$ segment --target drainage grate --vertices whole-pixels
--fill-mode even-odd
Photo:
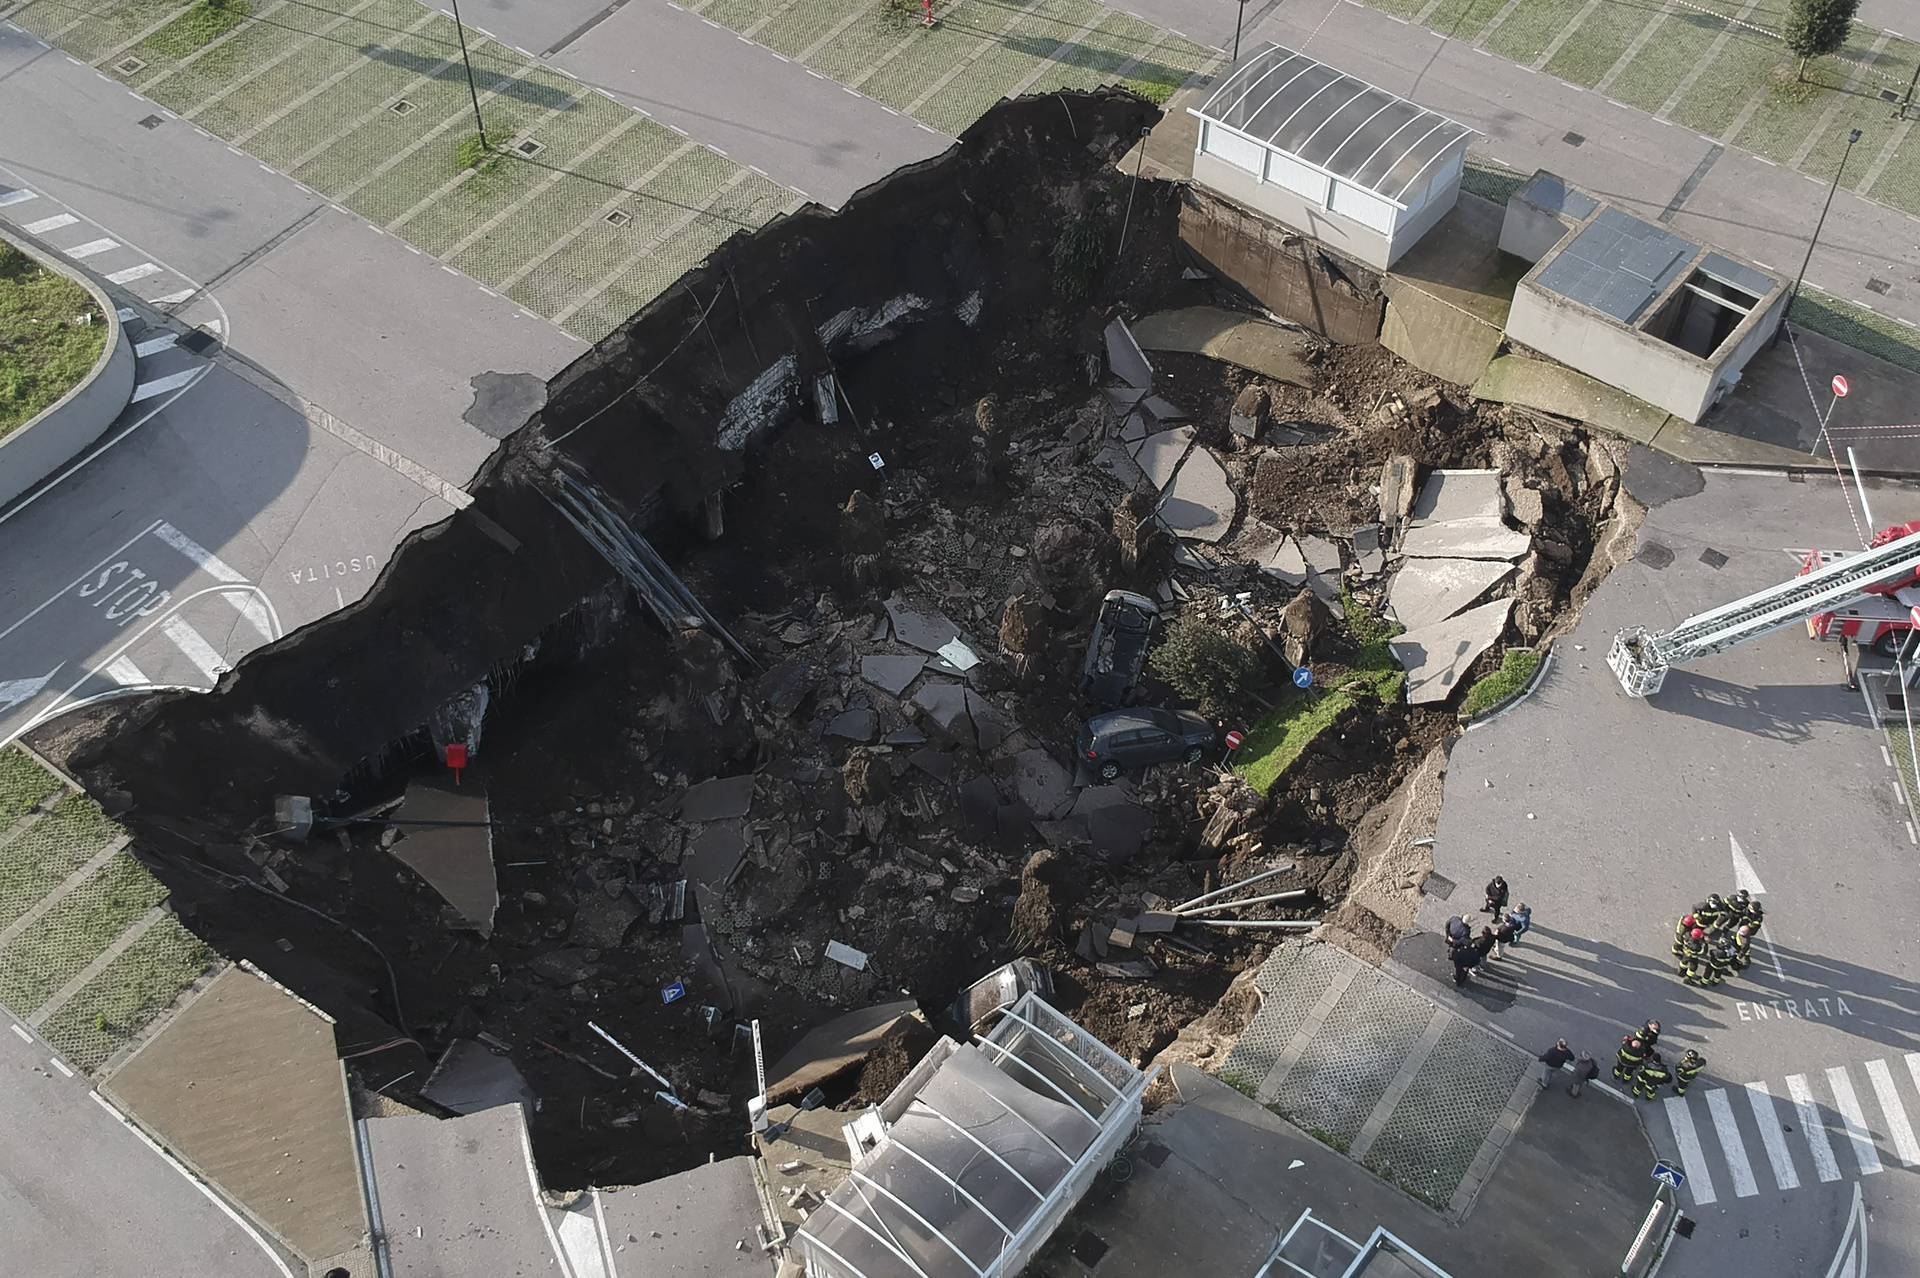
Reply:
[[[1900,100],[1900,96],[1895,90],[1884,88],[1879,91],[1879,97],[1884,101],[1891,103],[1898,103]]]
[[[531,158],[545,149],[545,144],[529,138],[514,144],[513,149],[523,156]]]
[[[1156,1168],[1163,1166],[1170,1154],[1170,1148],[1157,1142],[1149,1142],[1142,1145],[1139,1156],[1149,1165]]]
[[[1076,1240],[1070,1250],[1073,1255],[1089,1268],[1095,1267],[1109,1249],[1109,1244],[1090,1231],[1083,1231]]]
[[[401,98],[392,103],[389,109],[394,114],[401,116],[409,114],[416,109],[416,105],[406,98]]]
[[[1674,555],[1672,549],[1661,543],[1649,541],[1640,547],[1634,558],[1655,570],[1663,569],[1673,563]]]
[[[1574,147],[1579,147],[1583,145],[1586,140],[1585,136],[1577,132],[1569,131],[1563,135],[1563,141],[1568,145]]]
[[[609,212],[605,217],[606,222],[616,227],[622,227],[628,224],[632,219],[631,214],[624,210],[616,209]]]
[[[1889,292],[1890,286],[1889,282],[1875,277],[1868,280],[1865,287],[1870,291],[1880,295],[1885,295]]]
[[[139,126],[149,130],[158,128],[164,121],[163,117],[158,115],[149,115],[138,121]]]
[[[217,344],[219,338],[203,329],[196,329],[178,342],[179,346],[194,354],[203,354]]]
[[[144,60],[133,56],[128,56],[113,65],[113,69],[120,74],[128,76],[134,75],[145,68],[147,64]]]
[[[1443,900],[1449,900],[1457,885],[1453,880],[1437,873],[1429,873],[1421,888],[1423,894]]]
[[[1730,561],[1728,556],[1711,548],[1707,548],[1700,554],[1700,561],[1716,571],[1724,566]]]
[[[1790,471],[1787,476],[1788,483],[1796,483],[1803,484],[1807,482],[1807,477],[1805,473],[1801,471]]]

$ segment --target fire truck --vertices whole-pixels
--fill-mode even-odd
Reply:
[[[1856,647],[1867,648],[1882,656],[1894,657],[1915,625],[1914,610],[1920,603],[1920,567],[1862,587],[1862,593],[1832,610],[1813,614],[1806,622],[1811,638],[1834,641],[1851,640]],[[1879,548],[1920,531],[1920,520],[1886,527],[1874,537],[1868,549]],[[1848,556],[1848,552],[1814,550],[1807,554],[1801,569],[1801,576]]]

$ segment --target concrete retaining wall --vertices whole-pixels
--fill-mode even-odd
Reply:
[[[1377,275],[1363,266],[1334,258],[1320,246],[1209,191],[1190,184],[1183,189],[1179,221],[1180,238],[1212,271],[1244,290],[1273,313],[1320,333],[1335,342],[1351,345],[1373,344],[1379,335],[1384,304]]]
[[[1504,337],[1502,328],[1454,306],[1397,277],[1389,276],[1384,285],[1388,301],[1379,341],[1382,345],[1414,366],[1446,381],[1469,387],[1479,381],[1499,349]]]
[[[134,385],[136,359],[113,302],[85,276],[55,256],[13,236],[0,236],[45,268],[71,279],[85,287],[102,311],[109,330],[101,356],[88,376],[57,402],[0,440],[0,507],[7,505],[52,475],[102,435],[128,405]]]

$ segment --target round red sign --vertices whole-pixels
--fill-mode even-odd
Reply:
[[[1244,738],[1243,734],[1238,731],[1229,731],[1224,739],[1227,750],[1236,750],[1243,744]]]
[[[1850,385],[1847,378],[1843,375],[1834,375],[1831,384],[1834,395],[1841,398],[1847,397],[1850,391]]]

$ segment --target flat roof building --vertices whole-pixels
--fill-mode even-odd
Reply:
[[[1457,197],[1464,153],[1475,132],[1464,125],[1283,46],[1270,43],[1247,58],[1194,113],[1201,121],[1194,166],[1194,181],[1377,269],[1386,269],[1452,207]]]
[[[1738,382],[1744,364],[1768,342],[1781,321],[1787,300],[1785,283],[1763,269],[1602,202],[1542,170],[1508,200],[1499,248],[1536,264],[1518,284],[1506,329],[1508,338],[1694,423]]]

